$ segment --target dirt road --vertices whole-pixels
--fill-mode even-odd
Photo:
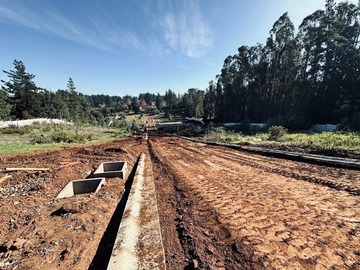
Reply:
[[[121,210],[126,202],[123,195],[128,186],[138,156],[143,152],[152,160],[162,235],[168,269],[360,269],[360,171],[333,168],[255,155],[226,148],[187,141],[181,138],[150,136],[149,141],[138,141],[132,138],[91,146],[70,148],[24,155],[0,155],[0,169],[7,167],[47,167],[51,170],[38,172],[17,171],[8,173],[11,177],[0,184],[0,269],[105,269],[110,255],[122,214]],[[119,179],[108,180],[97,194],[83,194],[56,200],[56,195],[69,180],[83,178],[102,162],[123,159],[128,162],[129,174],[126,182]]]
[[[249,154],[220,147],[215,147],[176,138],[152,138],[151,145],[157,176],[157,184],[163,234],[169,269],[190,269],[197,265],[201,268],[212,269],[360,269],[360,197],[343,190],[360,190],[360,172],[356,171],[318,166]],[[173,233],[175,227],[177,234]]]

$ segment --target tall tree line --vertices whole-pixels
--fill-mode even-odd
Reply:
[[[292,128],[299,128],[308,123],[337,123],[344,121],[355,123],[360,120],[360,60],[359,41],[360,27],[359,6],[346,2],[336,4],[334,0],[326,0],[325,9],[316,11],[304,19],[297,32],[287,13],[283,14],[273,25],[265,44],[257,44],[253,46],[241,46],[236,54],[226,58],[220,73],[215,80],[210,82],[204,97],[204,116],[208,121],[229,122],[238,122],[246,119],[255,122],[277,121]]]
[[[139,106],[137,97],[126,96],[122,98],[118,96],[100,95],[85,95],[77,91],[73,79],[69,78],[67,85],[67,89],[60,89],[54,92],[49,90],[38,87],[33,80],[35,76],[27,72],[24,63],[18,60],[14,60],[14,70],[6,71],[2,71],[8,76],[8,81],[1,80],[2,84],[0,91],[0,120],[21,119],[26,119],[43,117],[64,119],[79,123],[90,123],[103,125],[107,117],[115,115],[116,113],[134,110]],[[148,94],[143,95],[148,99]]]
[[[147,93],[141,93],[137,96],[126,95],[123,97],[100,94],[96,95],[85,95],[77,91],[73,79],[69,78],[66,89],[59,89],[55,92],[36,86],[33,80],[35,75],[28,73],[23,62],[18,60],[14,60],[14,70],[6,71],[2,71],[8,76],[8,81],[1,80],[2,84],[0,91],[0,120],[21,119],[27,119],[43,117],[64,119],[78,123],[105,124],[105,120],[110,117],[123,112],[133,112],[138,113],[146,107],[155,108],[159,111],[166,111],[172,114],[175,107],[177,113],[182,112],[189,116],[203,116],[203,100],[204,92],[197,89],[191,89],[183,96],[178,96],[170,89],[166,90],[165,95]],[[186,106],[186,111],[181,110]]]

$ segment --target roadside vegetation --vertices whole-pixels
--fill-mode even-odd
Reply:
[[[320,133],[310,132],[294,132],[289,133],[285,128],[277,126],[278,127],[270,127],[267,132],[261,132],[253,134],[245,134],[241,132],[228,131],[224,128],[220,127],[209,131],[203,137],[205,140],[231,143],[238,144],[245,144],[257,146],[281,146],[301,148],[313,148],[329,150],[341,150],[360,151],[360,132],[343,132],[339,131],[335,132],[324,132]]]
[[[48,149],[57,148],[65,146],[101,142],[118,139],[130,134],[131,131],[138,128],[139,124],[130,118],[128,120],[125,116],[125,119],[115,123],[114,126],[107,126],[105,127],[89,125],[67,125],[34,123],[33,125],[20,127],[12,126],[0,129],[0,154],[9,153],[23,153],[41,149]]]

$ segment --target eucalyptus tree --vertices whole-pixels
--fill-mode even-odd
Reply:
[[[208,88],[205,90],[204,101],[204,119],[208,121],[214,121],[216,117],[216,86],[214,82],[215,81],[210,81],[209,84]]]
[[[218,112],[218,116],[219,120],[225,122],[229,122],[233,121],[234,116],[234,112],[237,102],[235,95],[235,91],[234,82],[237,75],[237,69],[235,60],[235,56],[228,56],[224,61],[223,67],[220,74],[218,82],[218,98],[220,98],[217,110]]]
[[[246,105],[243,118],[246,120],[251,120],[257,122],[261,122],[266,121],[267,117],[267,109],[266,109],[268,93],[268,86],[267,77],[269,66],[269,61],[270,61],[267,57],[268,55],[263,45],[261,44],[256,44],[258,45],[252,46],[248,49],[249,69],[247,75],[247,94]]]
[[[360,93],[359,89],[360,83],[360,73],[359,69],[360,63],[359,42],[360,26],[360,17],[359,6],[346,2],[342,2],[334,7],[335,19],[333,25],[334,55],[332,68],[329,68],[329,87],[333,87],[333,105],[336,109],[334,118],[337,122],[342,118],[347,118],[354,121],[360,116]]]
[[[268,96],[268,117],[281,115],[288,111],[292,106],[292,100],[291,100],[294,82],[296,75],[296,67],[297,51],[294,33],[294,26],[286,12],[275,22],[270,32],[270,36],[267,41],[266,47],[267,46],[270,54],[268,74],[269,91]]]
[[[301,87],[303,94],[301,98],[303,106],[308,118],[313,122],[337,122],[345,115],[352,118],[352,112],[359,110],[359,97],[358,93],[359,79],[359,71],[358,67],[360,63],[359,58],[359,6],[345,2],[337,4],[332,0],[327,0],[325,10],[319,10],[310,15],[305,18],[299,28],[298,38],[302,53],[302,57],[300,77]]]
[[[320,90],[320,83],[322,82],[323,72],[322,74],[324,58],[323,37],[324,30],[322,28],[321,18],[324,18],[324,10],[318,10],[306,17],[304,19],[299,27],[299,31],[297,36],[297,40],[300,48],[301,54],[299,77],[300,93],[299,91],[298,100],[299,108],[312,122],[316,122],[319,105]]]

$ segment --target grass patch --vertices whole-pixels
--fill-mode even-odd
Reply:
[[[0,154],[13,154],[17,153],[18,154],[23,153],[27,153],[32,152],[38,150],[47,150],[60,148],[68,144],[57,144],[53,143],[53,144],[26,144],[14,144],[0,145]]]
[[[0,129],[0,154],[11,153],[21,153],[30,152],[41,149],[50,149],[59,148],[65,146],[69,146],[69,144],[82,144],[109,141],[120,138],[126,135],[127,131],[122,128],[101,127],[89,126],[85,126],[50,124],[37,124],[32,126],[20,127],[14,126],[2,129]]]
[[[349,150],[360,151],[360,133],[348,132],[347,133],[341,132],[324,132],[322,133],[306,134],[298,133],[292,134],[288,134],[284,136],[284,142],[290,145],[296,145],[303,146],[320,148],[329,149]]]
[[[312,133],[286,133],[274,138],[273,134],[262,133],[258,133],[254,135],[247,135],[230,131],[227,131],[223,128],[217,128],[209,132],[203,137],[205,140],[214,141],[227,142],[237,144],[247,144],[264,146],[268,145],[300,147],[305,148],[310,147],[329,150],[343,150],[360,151],[360,133],[348,132],[334,132]]]

